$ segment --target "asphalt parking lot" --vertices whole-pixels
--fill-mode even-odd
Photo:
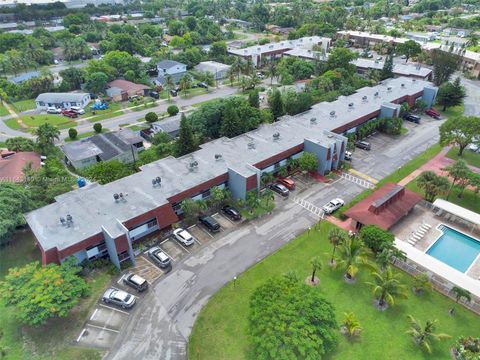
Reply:
[[[152,284],[164,274],[158,267],[142,256],[138,256],[136,259],[136,265],[128,269],[129,271],[134,273],[138,275],[147,280],[148,284]],[[123,276],[118,280],[117,284],[122,285]]]

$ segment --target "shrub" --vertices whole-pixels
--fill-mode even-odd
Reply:
[[[172,116],[176,115],[179,111],[178,107],[175,105],[170,105],[167,109],[168,114],[171,116]]]
[[[145,119],[148,123],[152,123],[157,121],[158,120],[158,116],[157,114],[153,112],[150,112],[145,115]]]
[[[368,246],[373,252],[377,253],[388,247],[392,245],[394,241],[394,235],[382,229],[375,225],[367,225],[362,228],[360,232],[361,237],[367,247]]]
[[[471,337],[460,337],[456,342],[454,347],[455,357],[458,360],[480,360],[480,338],[476,338],[469,336]]]
[[[78,134],[77,130],[74,128],[70,128],[68,131],[69,138],[72,140],[76,139]]]
[[[95,123],[93,126],[94,131],[97,133],[101,133],[102,131],[102,124],[100,123]]]

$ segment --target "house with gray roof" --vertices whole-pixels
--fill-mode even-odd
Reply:
[[[49,107],[65,108],[69,109],[73,106],[77,106],[83,108],[91,101],[90,93],[77,93],[71,92],[69,93],[43,93],[37,96],[35,100],[37,109],[40,110],[45,110]]]
[[[156,82],[162,85],[165,83],[165,78],[168,74],[171,76],[175,84],[179,83],[180,79],[187,73],[187,65],[176,61],[170,60],[163,60],[157,63],[158,76]]]
[[[22,83],[23,82],[40,76],[40,72],[38,71],[29,71],[31,72],[26,72],[18,75],[10,79],[13,83],[18,84]]]
[[[116,160],[126,163],[130,163],[138,159],[138,153],[144,150],[142,138],[130,129],[126,128],[115,132],[99,134],[93,136],[82,140],[64,144],[60,147],[65,156],[64,161],[76,169],[80,170],[101,161]]]

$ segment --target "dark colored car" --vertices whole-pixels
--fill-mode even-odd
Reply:
[[[199,221],[210,231],[215,233],[220,231],[220,225],[213,217],[209,216],[201,216],[200,218],[199,216]]]
[[[286,197],[289,195],[289,191],[288,188],[283,185],[278,183],[273,183],[275,184],[270,185],[271,191],[272,189],[275,193],[276,192],[282,196]]]
[[[242,217],[239,211],[236,209],[228,205],[227,205],[222,208],[222,211],[226,216],[235,221],[241,220]]]
[[[407,113],[408,114],[405,114],[403,118],[408,121],[410,121],[419,124],[421,119],[419,116]]]
[[[208,89],[208,85],[207,84],[203,82],[199,82],[198,84],[197,82],[197,86],[201,88]]]
[[[149,93],[150,97],[151,97],[155,99],[159,99],[160,97],[159,93],[155,91],[152,91]]]
[[[70,118],[77,118],[78,116],[79,115],[75,112],[71,110],[66,109],[62,111],[62,115],[63,115]]]
[[[143,278],[133,273],[127,273],[123,278],[123,283],[126,285],[131,287],[135,289],[139,292],[145,291],[148,287],[148,282]]]
[[[161,268],[164,269],[171,267],[171,263],[170,259],[162,250],[162,249],[157,246],[154,247],[147,251],[148,256]]]
[[[170,92],[171,96],[176,97],[177,95],[177,91],[175,90],[170,90]]]
[[[355,141],[354,145],[359,148],[362,149],[369,151],[371,150],[371,144],[365,141]]]
[[[440,120],[440,113],[433,109],[427,109],[426,111],[425,109],[425,114],[426,114],[433,118],[438,120],[439,118]]]

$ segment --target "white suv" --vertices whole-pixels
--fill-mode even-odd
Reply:
[[[85,114],[85,110],[82,108],[77,106],[73,106],[69,109],[74,112],[75,112],[75,113],[80,115]]]
[[[178,241],[183,244],[183,245],[188,246],[192,245],[194,242],[193,236],[186,230],[182,228],[175,229],[173,233],[177,241]]]
[[[59,108],[53,107],[48,107],[46,111],[49,114],[59,114],[63,111]]]
[[[344,201],[342,199],[338,198],[331,200],[330,202],[322,207],[322,209],[326,214],[330,214],[332,213],[344,205]]]

